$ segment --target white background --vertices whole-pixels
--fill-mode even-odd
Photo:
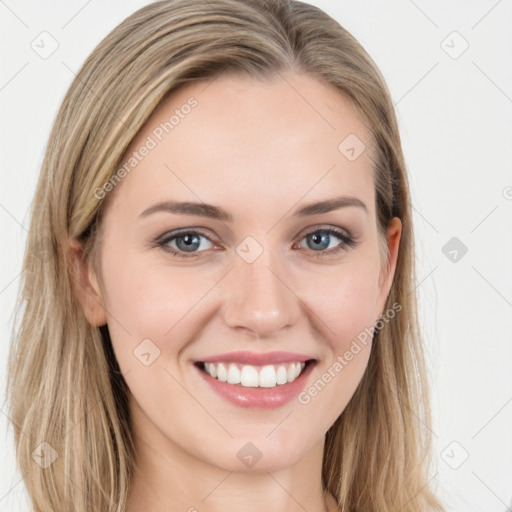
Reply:
[[[360,41],[385,75],[397,110],[412,192],[417,243],[418,291],[432,385],[432,403],[434,415],[435,464],[431,471],[433,484],[450,512],[502,512],[512,509],[512,109],[512,0],[435,0],[344,1],[311,0],[334,17]],[[125,17],[148,2],[131,0],[106,2],[77,0],[44,2],[0,0],[0,39],[2,64],[0,68],[1,145],[0,224],[2,232],[0,278],[1,329],[0,360],[1,389],[3,393],[12,314],[29,220],[27,215],[51,125],[59,105],[75,73],[96,44]],[[27,511],[25,490],[15,463],[12,434],[5,412],[0,415],[0,428],[4,439],[0,446],[0,511]],[[44,60],[30,46],[45,30],[59,43],[56,52]],[[443,252],[444,245],[456,236],[469,250],[454,263]],[[469,47],[459,56],[466,40]]]

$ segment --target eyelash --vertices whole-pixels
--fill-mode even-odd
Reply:
[[[324,233],[338,237],[341,241],[340,245],[334,249],[318,251],[311,251],[314,253],[314,257],[319,257],[332,256],[338,254],[340,251],[357,246],[359,242],[355,237],[349,236],[340,230],[330,227],[325,228],[318,228],[303,235],[299,242],[305,238],[316,233]],[[169,252],[174,256],[180,258],[192,258],[197,254],[204,251],[200,251],[188,254],[171,248],[168,244],[172,241],[185,235],[198,235],[205,238],[212,243],[216,243],[204,234],[198,231],[192,230],[183,230],[153,241],[153,246],[158,247],[167,252]]]

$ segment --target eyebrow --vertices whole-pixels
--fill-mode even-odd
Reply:
[[[200,216],[228,222],[233,222],[233,216],[228,212],[219,207],[204,203],[190,202],[162,201],[150,207],[142,212],[138,217],[145,217],[157,212],[167,212],[177,214],[184,214]],[[367,213],[368,211],[367,206],[359,199],[352,196],[341,196],[332,199],[320,201],[308,204],[295,211],[293,216],[305,217],[330,212],[341,208],[353,206],[362,208]]]

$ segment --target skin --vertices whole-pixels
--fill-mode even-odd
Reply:
[[[356,134],[369,148],[369,133],[349,100],[334,89],[306,75],[293,73],[267,81],[223,75],[209,84],[197,81],[169,97],[155,112],[128,149],[127,154],[139,148],[156,127],[193,96],[199,103],[116,187],[105,214],[98,269],[80,259],[80,248],[74,241],[71,246],[81,266],[81,301],[88,321],[95,326],[108,324],[115,354],[131,392],[130,409],[137,446],[137,462],[127,511],[272,511],[335,510],[334,497],[322,495],[321,468],[325,433],[348,404],[366,369],[372,343],[368,343],[324,389],[306,405],[294,400],[274,410],[253,410],[236,407],[209,390],[192,366],[192,361],[232,350],[263,352],[282,350],[310,354],[318,360],[305,388],[322,376],[365,328],[371,327],[383,312],[395,270],[401,227],[400,219],[394,218],[385,233],[391,256],[384,266],[379,259],[374,183],[368,150],[351,162],[337,148],[347,135]],[[233,215],[233,222],[161,211],[141,218],[140,213],[157,202],[167,200],[206,202],[221,207]],[[154,238],[186,227],[201,232],[201,246],[187,258],[179,258],[150,243]],[[363,201],[368,211],[352,206],[303,218],[292,215],[300,206],[340,195],[351,195]],[[339,228],[358,238],[358,246],[348,247],[335,235],[330,236],[328,249],[320,248],[305,236],[325,227]],[[159,357],[147,367],[132,352],[147,337],[161,350]],[[264,251],[253,263],[246,262],[235,250],[248,235],[254,238]],[[235,454],[250,440],[264,455],[251,469],[244,466]],[[169,243],[176,251],[186,245],[175,240]],[[338,246],[337,254],[325,254]]]

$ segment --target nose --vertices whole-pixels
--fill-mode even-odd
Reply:
[[[248,263],[235,255],[234,267],[227,277],[229,279],[226,302],[224,306],[224,319],[227,325],[233,329],[247,331],[256,337],[267,338],[277,334],[282,330],[289,328],[295,324],[300,314],[300,301],[287,279],[288,273],[283,271],[266,255],[269,251],[264,251],[254,262]]]

